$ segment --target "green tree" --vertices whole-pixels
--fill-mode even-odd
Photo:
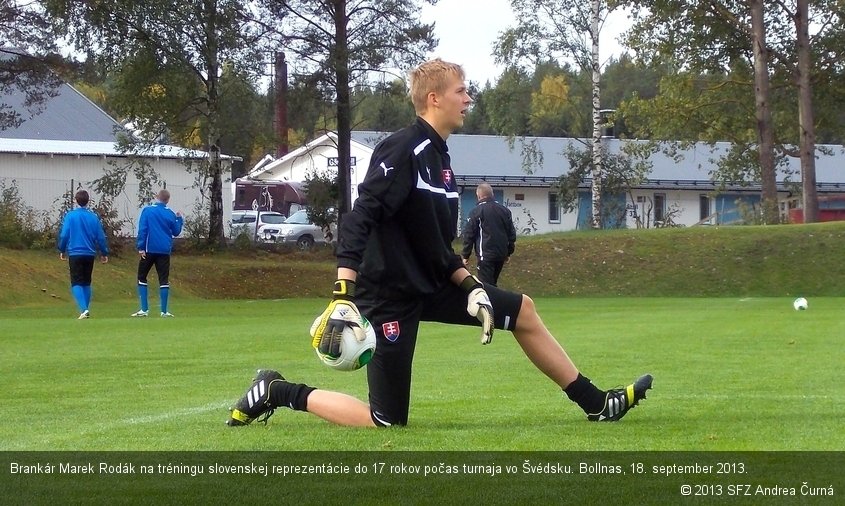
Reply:
[[[307,212],[310,221],[321,228],[326,238],[331,242],[332,236],[332,225],[337,222],[336,210],[335,206],[338,201],[338,186],[335,180],[336,178],[325,171],[315,172],[317,171],[306,174],[304,183],[306,188],[307,197],[309,204]]]
[[[353,130],[394,131],[411,124],[416,116],[412,105],[408,99],[405,82],[399,79],[395,79],[390,82],[356,86],[351,98],[353,105]]]
[[[567,134],[564,116],[571,107],[570,101],[569,88],[566,78],[562,75],[548,76],[543,79],[538,90],[532,93],[531,102],[530,124],[533,135],[544,136],[566,136]]]
[[[505,69],[494,87],[485,93],[485,106],[489,116],[489,125],[498,135],[512,135],[521,136],[530,135],[530,120],[532,85],[532,79],[526,71],[514,65]]]
[[[207,240],[210,245],[225,245],[223,222],[220,100],[223,63],[229,63],[236,72],[255,72],[260,71],[263,36],[251,20],[249,5],[243,0],[210,0],[175,3],[156,0],[108,0],[96,2],[77,0],[51,0],[44,2],[50,13],[59,18],[68,38],[78,50],[94,55],[110,70],[120,71],[119,88],[141,90],[132,100],[128,93],[121,94],[128,117],[148,138],[155,138],[165,129],[187,142],[197,138],[209,155],[206,164],[199,169],[209,196],[209,228]]]
[[[654,150],[652,144],[631,142],[624,145],[620,153],[609,153],[604,145],[601,146],[605,168],[602,174],[603,179],[601,186],[607,195],[626,195],[626,201],[637,204],[631,189],[642,183],[651,169],[651,165],[647,160]],[[569,145],[563,153],[572,169],[559,178],[557,186],[561,207],[568,212],[577,210],[580,188],[586,179],[592,175],[592,154],[587,150],[580,149],[574,145]],[[625,221],[625,214],[627,210],[625,205],[616,205],[612,199],[602,199],[602,222],[605,226],[613,224],[620,227]],[[637,216],[637,228],[648,228],[649,222]]]
[[[263,156],[263,152],[276,143],[271,117],[267,112],[267,100],[257,92],[254,80],[249,74],[237,71],[231,64],[227,63],[223,67],[220,82],[220,117],[225,119],[220,126],[220,146],[221,152],[242,157],[244,167],[251,167]]]
[[[434,45],[431,25],[419,23],[419,2],[404,0],[363,0],[352,2],[345,0],[259,0],[268,20],[266,27],[274,31],[293,62],[300,66],[299,72],[313,75],[333,91],[336,108],[336,128],[338,136],[338,148],[339,220],[350,208],[350,167],[352,116],[351,85],[366,81],[373,72],[383,72],[389,69],[407,68],[419,63]]]
[[[643,100],[653,99],[658,94],[658,85],[660,78],[667,72],[661,67],[648,65],[641,61],[636,61],[627,53],[617,57],[612,57],[604,67],[601,80],[602,86],[602,102],[609,109],[618,110],[623,102],[630,100],[635,96]],[[616,115],[614,127],[615,135],[621,138],[633,136],[626,124],[622,115]]]
[[[325,124],[320,119],[331,115],[334,108],[331,90],[325,88],[321,85],[319,76],[306,74],[298,74],[292,77],[288,90],[288,119],[289,127],[296,132],[296,137],[304,142],[325,132]],[[297,143],[291,143],[292,147]]]
[[[466,116],[462,130],[462,133],[483,135],[494,134],[495,132],[491,125],[489,106],[489,94],[491,93],[492,87],[488,81],[483,89],[479,89],[475,83],[470,82],[468,86],[470,95],[473,99],[473,103],[470,108]]]
[[[4,0],[0,3],[0,97],[17,96],[23,109],[12,106],[8,99],[0,100],[0,131],[18,127],[27,117],[40,113],[46,100],[56,95],[62,82],[56,73],[65,74],[69,65],[58,55],[51,19],[36,3]]]
[[[718,177],[722,179],[739,174],[748,175],[744,180],[762,182],[764,220],[768,223],[778,222],[775,170],[787,156],[800,157],[805,190],[804,197],[809,219],[813,219],[815,205],[815,126],[820,123],[815,119],[813,100],[822,95],[829,104],[832,90],[820,93],[812,88],[836,82],[825,78],[837,74],[833,60],[841,61],[841,46],[824,45],[824,40],[832,40],[842,29],[842,2],[823,0],[791,2],[751,0],[678,2],[656,0],[637,0],[634,4],[643,9],[628,37],[628,46],[637,47],[640,55],[649,60],[668,64],[676,74],[662,85],[664,94],[675,96],[675,110],[661,110],[662,117],[646,115],[651,124],[664,122],[667,114],[673,117],[699,116],[721,126],[732,125],[730,133],[719,138],[712,135],[726,129],[705,127],[700,130],[688,129],[685,139],[713,142],[727,139],[742,145],[733,147],[731,155],[720,160]],[[677,76],[700,82],[703,75],[712,85],[704,88],[682,82]],[[733,155],[758,150],[757,158]],[[809,25],[817,29],[812,41],[807,34]],[[820,51],[812,48],[814,41],[821,42]],[[823,122],[832,116],[826,112]],[[713,76],[722,76],[721,82]]]

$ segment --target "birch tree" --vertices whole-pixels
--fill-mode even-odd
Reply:
[[[811,43],[809,33],[809,0],[797,0],[796,8],[792,17],[795,23],[797,63],[795,69],[795,76],[798,94],[799,157],[801,161],[802,189],[802,202],[804,222],[809,223],[818,221],[818,200],[816,186],[815,155],[816,148],[815,119],[813,104],[811,77],[812,67]]]
[[[591,75],[592,135],[588,148],[591,154],[591,194],[592,206],[591,227],[602,228],[602,182],[605,177],[603,163],[604,149],[602,145],[601,89],[600,82],[601,69],[599,37],[603,25],[609,13],[615,9],[618,2],[602,0],[591,0],[587,2],[575,0],[511,0],[511,7],[516,17],[516,25],[506,30],[498,40],[494,51],[499,61],[511,65],[538,64],[541,60],[552,58],[565,62],[573,62],[582,72]]]

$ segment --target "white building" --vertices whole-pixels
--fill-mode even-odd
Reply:
[[[139,182],[132,169],[143,162],[158,174],[161,183],[152,188],[165,187],[171,192],[170,207],[186,214],[186,219],[197,218],[196,212],[209,208],[202,198],[202,185],[195,171],[190,173],[186,167],[206,159],[208,153],[164,145],[154,146],[150,152],[133,156],[120,152],[116,144],[117,134],[124,131],[121,125],[70,85],[64,83],[56,91],[56,95],[47,99],[34,113],[25,103],[25,94],[12,90],[0,98],[4,107],[19,113],[23,121],[19,126],[0,131],[0,188],[16,188],[24,203],[35,211],[58,217],[57,212],[79,188],[90,192],[94,204],[100,198],[92,183],[117,167],[129,168],[125,189],[113,204],[124,224],[122,234],[135,235],[140,208],[148,202],[140,202],[138,196]],[[224,223],[231,220],[231,195],[228,184],[223,187]],[[223,156],[224,167],[230,167],[233,157]]]
[[[252,168],[245,178],[257,180],[303,182],[308,174],[327,174],[336,175],[338,162],[337,145],[337,135],[333,132],[329,132],[276,160],[266,157]],[[350,180],[352,200],[357,199],[357,187],[365,176],[374,145],[362,143],[352,139],[351,144],[351,175]]]
[[[572,212],[563,212],[554,186],[561,175],[569,171],[569,163],[563,153],[572,144],[582,145],[578,140],[563,138],[536,138],[515,139],[512,143],[504,136],[452,134],[447,141],[453,168],[461,193],[461,210],[464,217],[476,205],[475,188],[481,182],[491,183],[498,201],[511,208],[518,233],[525,235],[588,228],[591,214],[590,180],[585,180],[580,187],[577,208]],[[717,143],[714,147],[700,142],[672,157],[660,151],[650,156],[651,170],[645,181],[633,188],[629,195],[613,197],[620,209],[625,208],[623,221],[614,225],[628,228],[661,226],[669,222],[681,226],[731,224],[741,222],[743,209],[759,204],[761,189],[759,185],[720,184],[710,179],[717,161],[731,146],[727,143]],[[282,158],[253,168],[248,177],[258,180],[302,181],[309,171],[334,171],[337,159],[336,135],[329,132]],[[845,193],[845,159],[842,146],[824,146],[832,155],[819,154],[816,161],[818,195]],[[386,132],[352,132],[352,197],[357,196],[357,185],[363,180],[374,146],[388,134]],[[791,158],[787,167],[783,167],[778,176],[778,194],[784,214],[796,183],[800,183],[799,161]],[[532,145],[543,161],[530,163],[528,173],[524,169],[522,145]],[[608,138],[603,140],[610,153],[620,153],[624,142],[639,142]]]

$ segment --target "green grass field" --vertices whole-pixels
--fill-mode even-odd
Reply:
[[[178,250],[173,261],[171,319],[134,319],[136,258],[127,254],[95,267],[93,318],[79,322],[68,292],[67,267],[53,251],[20,251],[0,247],[0,500],[5,504],[255,504],[485,504],[694,504],[730,500],[745,504],[838,504],[845,489],[845,453],[843,364],[845,329],[845,265],[835,253],[845,248],[845,222],[783,227],[724,227],[637,231],[581,232],[522,238],[502,277],[502,285],[534,295],[543,319],[586,375],[604,389],[625,384],[646,371],[656,376],[649,398],[617,424],[594,424],[527,361],[510,335],[500,331],[490,346],[479,345],[477,329],[430,324],[422,325],[415,364],[410,426],[382,430],[336,427],[307,414],[281,409],[265,425],[227,428],[228,408],[244,393],[257,367],[276,367],[292,380],[366,397],[365,372],[340,373],[321,366],[310,347],[307,329],[324,306],[336,269],[330,252],[228,251],[212,255]],[[105,464],[137,465],[134,473],[19,472],[14,466]],[[350,464],[345,474],[280,474],[277,465]],[[654,466],[708,465],[730,464],[727,474],[662,473]],[[215,471],[239,465],[277,466],[265,475]],[[732,484],[787,488],[778,498],[755,488],[741,498]],[[800,294],[810,299],[808,311],[793,311],[791,301]],[[185,474],[169,464],[193,466],[205,473]],[[414,465],[434,466],[440,473],[413,471]],[[692,485],[692,497],[685,497],[682,487]],[[480,465],[481,472],[465,470],[466,465]],[[565,475],[549,471],[566,465]]]
[[[0,409],[6,422],[0,426],[0,451],[159,451],[182,450],[223,451],[351,450],[378,451],[516,451],[845,450],[845,392],[841,367],[845,359],[845,299],[815,297],[806,312],[793,311],[790,298],[545,298],[536,300],[541,315],[584,373],[602,388],[625,384],[646,371],[656,376],[649,398],[617,424],[588,424],[580,410],[528,362],[509,333],[497,333],[491,346],[480,346],[476,329],[424,323],[417,350],[409,427],[380,430],[336,427],[306,414],[279,409],[266,426],[225,427],[229,407],[243,394],[256,367],[274,367],[293,380],[366,398],[365,373],[340,373],[321,366],[310,347],[307,329],[326,301],[318,299],[212,301],[174,297],[170,308],[177,318],[128,318],[135,307],[130,301],[100,302],[95,297],[90,321],[77,321],[72,303],[48,307],[0,308]]]

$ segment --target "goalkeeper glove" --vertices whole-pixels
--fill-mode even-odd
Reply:
[[[311,327],[310,332],[312,339],[312,346],[321,353],[335,358],[339,356],[343,330],[348,327],[353,330],[356,340],[362,342],[366,339],[366,334],[363,328],[360,313],[352,300],[354,296],[355,282],[348,280],[337,280],[334,287],[333,299],[321,315],[317,317]]]
[[[483,287],[482,283],[475,276],[471,275],[465,278],[460,285],[464,290],[468,292],[468,298],[467,311],[469,315],[474,316],[481,322],[482,331],[481,342],[484,345],[489,344],[492,340],[494,329],[493,312],[492,305],[486,292]]]

